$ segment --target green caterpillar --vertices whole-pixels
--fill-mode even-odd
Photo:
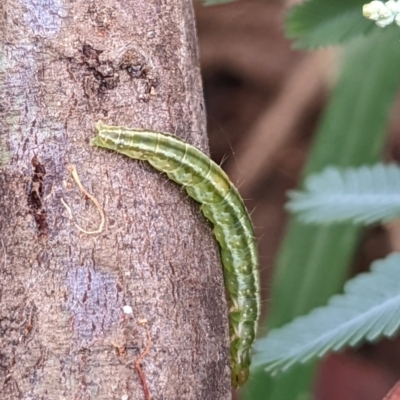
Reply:
[[[225,285],[230,297],[230,308],[229,312],[231,344],[230,349],[232,386],[237,387],[242,385],[248,380],[251,357],[251,348],[255,338],[260,311],[258,258],[253,229],[249,215],[238,192],[222,169],[201,151],[172,135],[152,131],[109,126],[99,123],[95,126],[99,134],[91,141],[91,145],[113,150],[132,158],[148,161],[154,168],[167,174],[170,179],[182,185],[190,197],[200,203],[203,214],[213,223],[215,236],[220,245],[224,274]]]

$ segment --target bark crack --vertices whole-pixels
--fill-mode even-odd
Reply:
[[[38,229],[38,233],[39,237],[47,236],[48,229],[47,218],[46,220],[47,213],[44,207],[43,201],[44,185],[44,179],[46,172],[44,165],[38,160],[37,156],[34,156],[31,161],[33,168],[33,172],[30,183],[28,191],[28,204],[30,211],[33,216],[36,223]]]

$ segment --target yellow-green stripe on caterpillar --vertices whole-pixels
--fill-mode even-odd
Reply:
[[[154,168],[167,174],[171,180],[183,185],[189,196],[201,204],[201,209],[206,218],[214,224],[214,234],[220,246],[222,263],[223,263],[225,285],[230,297],[229,319],[230,323],[230,349],[232,386],[237,387],[243,385],[248,379],[252,345],[254,341],[260,312],[258,257],[253,228],[249,215],[237,190],[222,169],[200,150],[172,135],[148,130],[133,129],[105,125],[100,122],[95,125],[99,135],[91,140],[91,145],[113,150],[135,159],[148,161]]]

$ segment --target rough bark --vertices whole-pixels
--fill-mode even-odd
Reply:
[[[195,203],[177,186],[147,165],[89,146],[96,121],[173,132],[203,150],[207,150],[201,83],[199,73],[192,6],[190,0],[74,0],[25,1],[3,0],[0,6],[0,118],[1,159],[0,180],[0,392],[3,400],[28,399],[145,399],[143,385],[134,364],[148,344],[146,328],[151,336],[151,347],[141,363],[152,399],[230,399],[230,389],[227,308],[218,251],[211,229]],[[97,198],[107,219],[101,234],[88,235],[78,230],[75,222],[90,231],[100,223],[99,211],[79,190],[67,168],[74,165],[85,188]],[[131,306],[133,314],[124,312],[123,306]]]

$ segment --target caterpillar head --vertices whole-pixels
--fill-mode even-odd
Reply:
[[[97,136],[91,140],[90,145],[105,148],[113,150],[116,150],[119,139],[120,132],[117,127],[113,127],[105,125],[99,121],[96,125],[96,129],[98,132]]]
[[[237,388],[243,385],[248,380],[249,374],[249,369],[248,367],[244,367],[238,364],[237,364],[232,367],[231,377],[231,381],[232,387]]]
[[[139,129],[131,129],[115,126],[109,126],[99,122],[96,125],[96,130],[98,131],[98,135],[92,139],[90,143],[91,145],[116,151],[132,158],[146,160],[150,157],[147,155],[154,153],[154,150],[157,146],[157,141],[153,137],[149,138],[147,134],[151,131],[146,131]]]

